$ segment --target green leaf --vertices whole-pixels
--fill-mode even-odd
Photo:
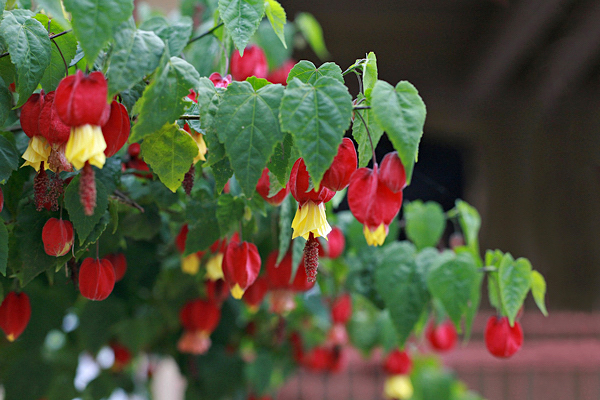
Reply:
[[[263,20],[260,25],[253,38],[257,45],[263,49],[266,56],[269,69],[271,71],[283,65],[286,61],[290,59],[292,55],[294,44],[294,38],[296,30],[293,24],[286,24],[284,27],[284,34],[287,47],[282,44],[280,39],[274,31],[271,25],[267,20]]]
[[[546,283],[544,278],[541,273],[535,270],[531,271],[531,289],[533,297],[538,307],[544,316],[547,316],[548,314],[545,304]]]
[[[317,20],[309,13],[304,12],[297,15],[294,22],[309,44],[317,56],[322,60],[329,58],[330,55],[327,49],[324,41],[322,28]]]
[[[358,168],[366,167],[371,160],[373,152],[372,153],[371,140],[375,149],[383,135],[383,130],[375,121],[374,113],[372,109],[367,109],[365,110],[355,110],[354,113],[355,114],[352,127],[352,134],[358,145]],[[369,105],[368,101],[360,104],[362,105]],[[370,141],[366,127],[368,128],[371,139]],[[358,96],[361,98],[362,94]]]
[[[229,85],[222,98],[216,118],[219,140],[224,144],[237,180],[245,194],[250,197],[254,194],[255,188],[264,168],[273,152],[275,145],[283,140],[284,135],[280,130],[278,118],[281,100],[284,90],[282,85],[268,85],[255,92],[249,82],[234,82]]]
[[[68,19],[65,17],[60,0],[36,0],[36,4],[38,5],[38,13],[40,8],[44,10],[46,15],[53,19],[52,20],[57,22],[61,26],[66,28],[64,29],[70,29],[71,25]],[[59,33],[58,31],[53,33]]]
[[[380,314],[378,309],[365,297],[353,292],[352,299],[353,311],[350,320],[347,325],[348,332],[352,345],[359,350],[365,355],[369,355],[371,350],[378,344],[378,340],[380,333],[377,321]]]
[[[221,193],[228,181],[233,175],[233,171],[231,168],[230,163],[228,158],[224,158],[219,161],[211,166],[215,180],[216,188],[217,193]]]
[[[250,39],[259,26],[265,12],[265,4],[264,0],[219,0],[219,9],[220,15],[225,25],[231,36],[236,47],[242,56],[245,48]]]
[[[232,230],[239,228],[239,222],[243,219],[245,206],[245,203],[243,199],[235,197],[230,194],[223,194],[218,197],[216,214],[219,225],[219,229],[225,236]]]
[[[245,364],[244,373],[245,381],[249,383],[253,389],[258,394],[262,394],[269,388],[270,382],[274,371],[275,363],[273,359],[273,355],[268,351],[259,351],[255,359],[251,362]]]
[[[507,253],[503,258],[499,266],[498,271],[499,286],[503,309],[506,313],[512,327],[516,316],[523,303],[528,292],[531,287],[532,268],[530,263],[526,258],[520,258],[514,261],[511,255]]]
[[[7,86],[2,78],[0,78],[0,126],[3,126],[9,117],[12,107],[12,96]]]
[[[282,142],[277,144],[274,149],[273,153],[267,166],[270,172],[272,172],[281,186],[286,187],[292,167],[291,160],[291,155],[293,143],[292,137],[288,132],[285,136]]]
[[[427,278],[427,285],[433,297],[439,299],[448,315],[455,325],[457,330],[461,331],[460,322],[464,314],[466,317],[466,332],[470,331],[470,320],[478,308],[480,288],[482,278],[482,274],[477,267],[470,253],[461,253],[454,258],[432,268],[429,272]]]
[[[426,247],[435,247],[443,234],[445,227],[445,216],[442,207],[437,203],[432,201],[425,203],[419,200],[411,202],[404,205],[404,215],[406,222],[406,235],[416,246],[420,250]]]
[[[415,87],[406,81],[400,81],[395,88],[385,81],[376,81],[371,94],[371,105],[376,121],[387,134],[405,167],[408,185],[411,181],[414,164],[417,159],[419,142],[423,133],[426,111],[425,106]]]
[[[184,257],[185,256],[195,252],[205,250],[215,241],[220,238],[219,222],[216,215],[217,209],[217,201],[213,198],[205,191],[201,189],[198,193],[198,197],[193,199],[188,204],[186,211],[186,220],[190,221],[189,230],[186,242]]]
[[[117,93],[131,88],[144,77],[148,75],[156,69],[159,63],[165,47],[163,42],[155,33],[136,29],[133,20],[131,19],[121,25],[115,34],[115,45],[111,53],[109,68],[107,72],[107,76],[109,91],[108,97],[111,98]]]
[[[294,142],[305,162],[309,173],[315,184],[320,183],[323,175],[332,163],[345,132],[349,125],[352,108],[352,100],[347,87],[335,79],[328,76],[322,76],[312,85],[303,83],[297,78],[290,81],[287,87],[281,104],[280,117],[282,129],[292,134]]]
[[[366,61],[363,67],[363,89],[366,97],[370,98],[371,93],[378,79],[377,61],[376,58],[375,53],[371,52],[367,56]]]
[[[75,37],[72,33],[68,33],[54,39],[51,48],[51,57],[49,66],[46,69],[40,83],[45,91],[49,92],[56,89],[61,79],[65,77],[66,74],[65,61],[68,67],[70,62],[76,54],[77,45],[77,41]],[[60,25],[57,21],[51,19],[50,26],[50,33],[53,34],[59,33],[65,30],[64,25]],[[34,17],[44,26],[48,27],[48,17],[42,14],[39,14]]]
[[[129,19],[133,12],[133,0],[63,0],[64,5],[66,10],[71,13],[72,19],[73,30],[80,43],[81,47],[85,53],[88,65],[92,65],[98,56],[103,47],[108,43],[116,29],[119,25]]]
[[[464,235],[465,239],[467,245],[473,253],[473,255],[479,257],[479,251],[478,236],[481,225],[481,219],[477,210],[466,202],[461,200],[456,200],[456,208],[460,225]]]
[[[415,248],[407,243],[396,242],[385,247],[382,264],[375,270],[375,283],[377,291],[386,304],[398,335],[399,346],[403,346],[419,319],[430,298],[425,281],[419,270],[415,261]]]
[[[0,216],[0,274],[6,277],[6,270],[8,259],[8,241],[9,243],[8,235],[8,231],[5,225],[4,221]]]
[[[254,76],[251,76],[246,79],[247,82],[249,82],[254,90],[257,91],[263,87],[271,84],[272,83],[263,78],[258,78]]]
[[[186,46],[191,36],[193,22],[191,18],[187,17],[183,17],[177,21],[171,23],[165,17],[159,16],[161,17],[155,17],[145,21],[140,27],[141,30],[150,31],[154,32],[166,44],[169,51],[169,55],[175,56],[180,54]]]
[[[79,244],[83,244],[86,239],[103,216],[108,206],[108,194],[104,186],[101,181],[96,180],[96,205],[93,216],[86,216],[81,202],[79,193],[80,181],[80,175],[74,177],[70,184],[66,187],[64,198],[65,207],[69,213],[69,218],[72,223],[79,239]]]
[[[287,48],[286,40],[285,36],[284,29],[286,22],[286,14],[283,8],[280,3],[275,0],[266,0],[265,5],[265,9],[266,15],[273,29],[273,30],[280,39],[284,47]]]
[[[145,138],[141,145],[142,155],[144,160],[152,169],[156,173],[163,184],[174,193],[182,184],[185,174],[189,171],[194,159],[198,154],[198,149],[197,145],[191,136],[186,132],[179,128],[177,124],[165,124],[161,130]]]
[[[138,122],[133,125],[129,143],[138,142],[146,136],[161,130],[166,123],[173,123],[183,112],[187,103],[183,98],[189,94],[189,90],[198,86],[199,76],[196,70],[190,64],[178,57],[172,57],[165,62],[166,54],[163,58],[163,64],[156,73],[154,80],[147,87],[137,105],[139,111]]]
[[[158,207],[154,204],[145,207],[143,213],[136,210],[126,215],[123,219],[122,226],[127,227],[122,234],[135,240],[150,240],[160,232],[161,224],[161,219]]]
[[[87,237],[84,242],[77,245],[75,247],[74,253],[76,258],[80,258],[87,252],[89,247],[97,242],[100,237],[105,231],[107,226],[110,221],[110,216],[108,212],[105,212],[98,223],[94,227],[90,234]]]
[[[281,262],[290,247],[291,242],[292,230],[291,224],[297,209],[297,204],[292,196],[287,196],[285,200],[281,204],[279,210],[279,240],[277,264]]]
[[[20,107],[26,102],[37,86],[50,62],[51,56],[51,43],[48,37],[48,33],[42,24],[38,21],[32,18],[17,18],[13,12],[5,12],[4,17],[0,26],[0,34],[6,42],[10,54],[11,62],[16,66],[16,91],[19,95],[19,99],[16,108]]]
[[[324,63],[318,69],[311,61],[303,60],[299,62],[290,70],[287,81],[289,83],[293,78],[297,78],[304,83],[316,84],[315,83],[319,77],[328,76],[337,80],[344,85],[344,81],[341,68],[337,64],[330,62]]]
[[[4,137],[5,136],[0,135],[0,182],[8,180],[12,173],[19,168],[19,163],[20,155],[14,144]]]

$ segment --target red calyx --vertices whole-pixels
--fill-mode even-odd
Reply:
[[[342,230],[334,226],[331,231],[328,235],[327,247],[327,251],[324,252],[324,256],[329,258],[334,259],[338,257],[343,253],[345,246],[345,238]]]
[[[250,285],[243,295],[242,300],[250,307],[254,308],[258,308],[262,302],[267,292],[268,288],[268,283],[266,277],[260,275],[255,281],[252,285]]]
[[[333,191],[338,191],[343,189],[348,186],[352,174],[357,168],[357,154],[352,140],[348,138],[344,138],[338,149],[338,151],[330,167],[325,173],[321,182],[321,185]]]
[[[261,263],[261,259],[255,244],[246,241],[240,242],[232,238],[225,251],[222,265],[224,278],[230,289],[234,290],[236,286],[244,292],[256,279],[260,271]],[[232,292],[234,297],[237,295]]]
[[[286,197],[289,192],[289,185],[285,188],[283,188],[271,197],[269,197],[270,185],[269,170],[265,167],[259,180],[256,187],[256,190],[263,199],[273,206],[277,206],[281,204]]]
[[[106,299],[113,290],[115,282],[115,271],[110,261],[106,259],[96,259],[89,257],[82,262],[79,271],[79,289],[82,295],[88,299],[97,301]]]
[[[130,157],[135,158],[139,157],[140,151],[141,151],[141,147],[139,143],[133,143],[128,146],[128,150],[127,150]]]
[[[274,70],[267,76],[267,80],[272,83],[277,84],[287,85],[287,80],[289,73],[296,63],[294,60],[290,59],[285,62],[278,68]]]
[[[308,191],[310,184],[310,178],[303,159],[299,158],[294,164],[291,171],[288,186],[293,197],[299,202],[299,206],[302,206],[310,200],[317,204],[327,202],[332,199],[335,194],[335,192],[321,185],[318,192],[314,188]]]
[[[104,256],[104,258],[109,261],[110,261],[114,269],[115,273],[115,282],[122,280],[127,269],[127,261],[125,255],[122,253],[115,253]]]
[[[441,352],[449,351],[455,346],[457,339],[457,332],[451,321],[446,321],[436,326],[435,321],[431,321],[428,325],[425,335],[431,347],[435,350]]]
[[[205,286],[206,294],[209,300],[214,302],[219,305],[223,303],[227,299],[229,295],[229,291],[228,287],[226,283],[223,279],[219,279],[215,280],[205,280]]]
[[[230,66],[231,73],[234,79],[238,81],[243,81],[251,76],[255,76],[258,78],[267,78],[268,66],[265,53],[261,48],[255,45],[251,45],[245,48],[243,56],[241,56],[238,50],[235,50],[232,55]]]
[[[209,77],[209,78],[215,87],[216,88],[226,88],[232,81],[232,76],[229,74],[223,77],[217,72],[213,72]]]
[[[68,76],[62,79],[57,88],[54,105],[56,111],[61,120],[68,126],[81,126],[86,124],[100,126],[104,125],[109,117],[110,113],[110,107],[107,101],[107,96],[108,90],[107,83],[102,73],[97,71],[93,72],[86,76],[80,69],[76,74]]]
[[[63,122],[59,117],[54,107],[53,107],[56,91],[51,91],[45,95],[43,105],[39,115],[38,123],[39,127],[39,134],[46,138],[50,144],[59,144],[66,143],[70,136],[71,128],[65,124]]]
[[[523,342],[523,332],[520,323],[516,321],[512,327],[510,325],[507,317],[501,317],[491,316],[488,320],[485,330],[484,336],[487,349],[493,355],[500,358],[508,358],[515,354],[520,348]]]
[[[186,330],[195,332],[198,331],[208,334],[212,333],[218,325],[221,317],[221,312],[218,306],[214,302],[209,300],[195,299],[187,302],[180,311],[179,317],[182,325]]]
[[[26,135],[31,138],[40,135],[39,128],[39,119],[42,108],[44,104],[44,100],[43,91],[40,93],[33,93],[21,108],[20,119],[21,126]]]
[[[402,192],[394,193],[380,179],[377,166],[376,164],[373,169],[361,168],[357,170],[352,174],[348,190],[348,201],[351,212],[360,223],[374,229],[383,223],[387,226],[391,223],[397,214],[402,204]]]
[[[408,374],[412,368],[412,361],[410,357],[407,352],[396,349],[390,352],[384,361],[383,367],[386,373],[390,375]]]
[[[395,151],[385,155],[381,163],[379,174],[380,179],[392,192],[396,193],[402,190],[406,185],[406,174],[404,166],[398,155],[397,151]]]
[[[118,372],[122,371],[129,363],[132,357],[130,351],[124,346],[118,343],[114,342],[109,345],[113,351],[114,355],[114,362],[112,368],[113,371]]]
[[[101,126],[101,129],[107,146],[104,152],[106,157],[110,157],[117,153],[121,149],[128,139],[130,133],[131,125],[128,113],[125,106],[115,101],[113,101],[110,106],[110,115],[105,124]]]
[[[184,224],[181,228],[180,231],[176,237],[175,241],[175,245],[180,254],[183,254],[185,250],[185,246],[189,229],[188,224]]]
[[[352,301],[351,297],[347,292],[339,297],[333,302],[331,311],[332,321],[339,324],[346,324],[350,318],[352,314]]]
[[[6,295],[0,307],[0,327],[4,332],[8,340],[12,342],[20,336],[26,328],[31,316],[31,308],[29,299],[26,293],[23,292],[19,293],[12,291]]]
[[[47,255],[58,257],[65,255],[71,250],[74,240],[74,236],[72,224],[71,222],[60,219],[50,218],[45,224],[42,231],[42,240],[44,244],[44,249]]]

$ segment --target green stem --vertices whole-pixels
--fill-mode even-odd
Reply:
[[[219,28],[225,24],[222,22],[221,22],[209,30],[195,37],[194,37],[188,41],[188,44],[190,44],[202,38],[211,34]]]
[[[72,29],[71,29],[64,31],[54,35],[49,36],[49,39],[52,40],[63,35],[68,33],[72,31]],[[0,54],[0,59],[9,55],[9,52],[5,52]]]

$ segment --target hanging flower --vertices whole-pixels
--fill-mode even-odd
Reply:
[[[331,165],[323,176],[321,184],[327,188],[334,191],[339,191],[348,186],[351,176],[357,167],[357,154],[352,140],[348,138],[344,138],[338,149],[338,151]]]
[[[73,227],[71,222],[55,218],[50,218],[44,225],[42,232],[42,239],[46,254],[57,257],[65,255],[70,251],[73,245],[74,239]]]
[[[457,339],[457,332],[453,323],[449,320],[437,325],[433,319],[428,325],[425,334],[425,336],[431,347],[436,351],[443,352],[450,350],[455,346]]]
[[[210,335],[216,328],[219,322],[221,315],[220,309],[214,302],[200,299],[189,301],[182,307],[179,315],[180,321],[184,328],[184,332],[177,345],[178,350],[184,353],[189,353],[197,355],[205,353],[209,349],[211,344]]]
[[[128,140],[131,128],[130,119],[125,106],[115,101],[113,101],[110,106],[110,114],[109,118],[101,128],[107,147],[104,151],[105,157],[110,157],[117,153],[124,145]]]
[[[82,262],[79,271],[79,289],[82,295],[88,299],[98,301],[106,299],[113,290],[115,282],[115,271],[110,261],[106,259],[96,259],[89,257]]]
[[[257,312],[266,294],[268,289],[268,285],[267,278],[263,276],[259,276],[252,285],[250,285],[243,295],[242,299],[253,313]]]
[[[384,361],[383,367],[385,371],[389,376],[386,379],[384,385],[384,394],[386,398],[395,399],[409,399],[413,394],[413,387],[409,376],[408,375],[412,368],[412,361],[407,352],[396,349],[390,352]]]
[[[241,56],[238,50],[234,50],[230,64],[231,73],[234,79],[238,81],[243,81],[252,76],[259,78],[267,78],[268,66],[266,56],[263,50],[259,47],[255,45],[251,45],[245,48],[243,57]]]
[[[296,274],[292,280],[292,253],[288,251],[278,265],[276,262],[279,254],[276,249],[268,256],[266,264],[266,279],[270,293],[270,308],[272,312],[283,315],[293,310],[296,306],[294,296],[296,292],[302,292],[310,290],[314,285],[315,281],[309,281],[306,272],[306,268],[302,259],[297,269]]]
[[[268,81],[274,84],[278,84],[287,85],[287,79],[292,68],[295,66],[296,62],[290,59],[283,63],[280,67],[270,72],[267,77]]]
[[[270,204],[274,206],[279,206],[287,196],[289,192],[289,184],[286,188],[282,188],[276,193],[271,195],[271,189],[270,174],[268,168],[265,167],[262,172],[261,176],[256,186],[256,190],[262,198]]]
[[[125,255],[122,253],[112,253],[114,254],[109,254],[104,257],[106,260],[110,261],[114,269],[115,273],[115,282],[122,280],[127,269],[127,261]]]
[[[260,271],[261,263],[261,259],[255,244],[244,241],[234,240],[233,237],[227,246],[223,259],[223,271],[224,279],[229,286],[232,296],[236,299],[241,299],[245,291],[256,279]]]
[[[22,334],[29,322],[31,315],[31,308],[29,298],[26,293],[22,292],[18,293],[11,290],[4,298],[0,307],[0,327],[4,332],[8,340],[11,342],[15,340]]]
[[[223,77],[218,72],[214,72],[209,76],[209,80],[212,82],[216,89],[217,88],[226,88],[232,81],[232,76],[229,74]]]
[[[516,320],[511,328],[507,317],[501,317],[491,316],[488,320],[485,330],[484,336],[487,349],[493,355],[500,358],[507,358],[512,356],[521,348],[523,341],[523,331],[519,322]]]

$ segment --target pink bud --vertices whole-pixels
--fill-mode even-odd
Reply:
[[[209,80],[214,84],[215,88],[226,88],[232,81],[232,76],[229,74],[223,77],[217,72],[213,72],[209,77]]]

